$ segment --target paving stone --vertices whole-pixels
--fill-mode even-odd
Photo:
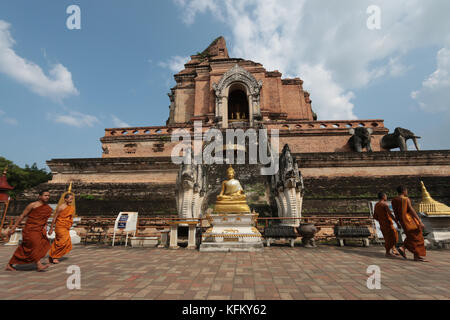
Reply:
[[[427,251],[431,263],[418,263],[411,260],[384,258],[384,247],[374,245],[368,248],[327,246],[323,245],[311,250],[301,247],[292,248],[284,246],[265,248],[264,252],[246,253],[239,252],[219,253],[207,253],[182,249],[176,251],[152,248],[139,250],[121,247],[87,246],[76,246],[60,264],[51,266],[46,272],[38,273],[33,265],[19,266],[22,271],[12,272],[0,270],[0,300],[22,299],[41,300],[145,299],[225,300],[229,299],[262,300],[344,299],[351,300],[367,299],[404,300],[450,300],[450,250]],[[369,290],[366,283],[369,276],[366,272],[369,265],[377,265],[381,271],[381,290]],[[81,289],[68,290],[66,281],[70,275],[65,272],[70,265],[78,265],[81,271]],[[0,259],[7,263],[15,248],[0,246]]]

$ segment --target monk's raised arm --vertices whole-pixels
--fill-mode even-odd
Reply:
[[[21,223],[24,218],[28,216],[28,214],[32,211],[34,207],[33,203],[30,203],[25,209],[23,212],[16,221],[12,228],[9,232],[11,234],[15,232],[15,230],[20,223]]]

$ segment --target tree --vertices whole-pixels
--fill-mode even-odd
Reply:
[[[15,189],[9,192],[9,195],[13,198],[15,198],[21,193],[27,189],[34,187],[42,183],[49,181],[52,177],[51,173],[49,173],[44,169],[39,169],[36,163],[30,166],[26,164],[24,169],[14,164],[13,162],[2,157],[0,157],[0,170],[3,170],[8,165],[7,179],[9,184],[15,188]]]

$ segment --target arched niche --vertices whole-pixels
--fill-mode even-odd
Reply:
[[[243,121],[248,122],[250,117],[249,118],[250,111],[249,102],[248,95],[249,97],[248,89],[243,83],[237,82],[232,84],[229,88],[228,92],[227,107],[228,121],[230,122],[239,121]]]
[[[248,112],[245,107],[242,107],[248,120],[252,126],[255,117],[260,117],[260,91],[262,87],[262,81],[257,81],[251,73],[236,64],[236,65],[224,74],[218,84],[213,83],[213,87],[216,97],[216,108],[215,112],[216,118],[223,128],[227,128],[228,126],[229,120],[238,120],[236,119],[231,119],[231,114],[234,110],[229,110],[230,106],[232,109],[234,105],[233,103],[237,100],[244,101],[243,95],[246,95],[248,108]]]

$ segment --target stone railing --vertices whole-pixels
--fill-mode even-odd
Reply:
[[[165,126],[141,127],[123,128],[109,128],[105,129],[105,137],[116,136],[141,136],[146,135],[150,136],[159,135],[159,136],[166,135],[170,135],[174,131],[181,129],[187,130],[189,132],[194,132],[194,126],[187,124],[182,126],[169,126],[171,127]],[[203,131],[207,131],[211,127],[206,124],[202,124],[203,128]]]
[[[388,130],[384,126],[384,120],[376,119],[372,120],[338,120],[316,121],[288,121],[278,122],[274,121],[264,122],[268,129],[274,129],[294,131],[297,130],[317,130],[324,129],[328,130],[332,129],[343,129],[347,130],[351,128],[362,127],[370,128],[379,130],[380,129]]]
[[[364,127],[380,130],[387,130],[384,126],[384,120],[377,119],[373,120],[338,120],[316,121],[294,120],[288,120],[280,122],[274,121],[265,121],[264,124],[268,129],[274,129],[294,131],[297,130],[324,130],[343,129],[348,130],[349,128]],[[105,129],[105,137],[118,136],[158,136],[169,135],[174,131],[178,129],[184,129],[190,132],[194,132],[194,128],[192,124],[182,124],[184,125],[170,126],[135,127],[125,128],[109,128]],[[202,128],[203,132],[207,131],[211,125],[203,123]]]

